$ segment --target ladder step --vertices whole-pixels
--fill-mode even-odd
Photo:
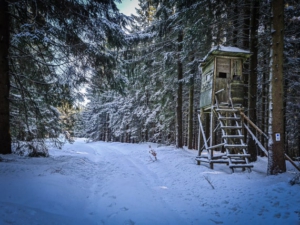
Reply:
[[[205,158],[198,158],[198,156],[195,160],[200,162],[204,162],[209,163],[210,162],[209,159]]]
[[[221,147],[225,145],[225,143],[220,143],[222,144],[218,144],[213,146],[208,147],[208,149],[213,149]]]
[[[227,102],[221,102],[220,101],[219,106],[228,106],[230,104]]]
[[[217,159],[224,159],[225,156],[226,158],[226,154],[221,154],[223,155],[219,155],[215,156],[215,154],[212,158],[212,160]]]
[[[242,129],[242,126],[221,126],[221,129]]]
[[[234,164],[245,164],[246,163],[245,160],[231,160],[231,165]]]
[[[254,166],[250,164],[230,164],[229,167],[232,168],[242,168],[246,167],[251,168]]]
[[[226,108],[217,108],[216,111],[219,112],[238,112],[238,109]]]
[[[229,161],[225,159],[220,159],[216,160],[210,160],[210,162],[215,163],[224,163],[229,164]]]
[[[222,120],[239,120],[242,118],[238,117],[223,117],[221,116],[217,119]]]
[[[244,138],[244,135],[223,135],[222,138]]]
[[[211,160],[203,158],[196,158],[196,161],[204,162],[209,163],[224,163],[229,164],[229,161],[227,160],[222,159],[216,160]]]
[[[244,148],[247,148],[248,146],[244,144],[225,144],[224,147],[227,148],[242,148],[240,149]]]
[[[227,154],[227,157],[249,157],[252,155],[248,154]]]

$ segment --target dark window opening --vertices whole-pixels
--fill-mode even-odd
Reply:
[[[227,74],[222,72],[219,72],[219,78],[227,78]]]
[[[242,78],[238,75],[233,75],[233,80],[235,80],[240,81],[241,79]]]

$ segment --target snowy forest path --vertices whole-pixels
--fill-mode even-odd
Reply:
[[[196,151],[184,149],[177,149],[172,146],[159,146],[153,143],[149,149],[149,143],[134,144],[107,142],[88,142],[84,139],[79,138],[72,144],[66,143],[61,149],[50,147],[50,157],[44,158],[32,158],[14,155],[0,155],[0,224],[44,225],[65,224],[113,225],[117,224],[138,225],[173,225],[182,224],[193,225],[197,224],[212,225],[219,224],[230,225],[234,223],[247,225],[260,224],[299,224],[299,186],[291,186],[287,181],[294,171],[276,176],[266,176],[266,160],[261,158],[256,162],[252,173],[240,171],[232,174],[227,166],[216,164],[214,171],[205,166],[197,166],[195,162]],[[157,152],[157,161],[151,160],[150,148]]]
[[[86,210],[86,214],[100,218],[102,224],[156,224],[163,219],[166,224],[182,224],[179,215],[172,211],[172,207],[165,202],[163,197],[164,193],[162,184],[157,175],[146,166],[150,162],[147,154],[146,156],[144,151],[135,151],[133,152],[121,143],[117,143],[113,145],[101,142],[95,143],[88,143],[89,148],[85,148],[86,155],[90,159],[99,164],[98,168],[91,172],[90,186],[89,191],[89,198],[93,199],[97,197],[98,201],[94,201],[87,205]],[[157,210],[156,218],[146,212]],[[134,218],[129,217],[134,214]]]

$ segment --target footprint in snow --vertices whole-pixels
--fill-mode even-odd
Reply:
[[[223,221],[218,221],[211,219],[210,220],[216,224],[223,224]]]
[[[283,219],[284,218],[285,219],[289,218],[290,214],[289,212],[285,212]]]
[[[277,218],[281,218],[281,213],[277,213],[273,215],[275,216],[273,217]]]
[[[125,223],[122,224],[127,225],[135,225],[135,222],[130,219],[123,222]]]
[[[116,205],[116,203],[112,203],[108,205],[108,207],[112,207]]]
[[[279,202],[278,201],[274,203],[273,206],[274,207],[278,207],[279,206]]]
[[[119,212],[115,212],[115,213],[110,214],[106,217],[108,218],[111,218],[116,216],[118,213]]]

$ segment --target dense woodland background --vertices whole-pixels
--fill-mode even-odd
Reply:
[[[10,134],[14,149],[20,152],[26,148],[30,148],[33,155],[43,152],[47,156],[45,141],[51,139],[56,145],[62,145],[59,135],[67,131],[72,136],[85,137],[92,141],[151,142],[174,144],[178,147],[186,146],[190,149],[198,149],[198,126],[197,111],[199,107],[201,72],[199,68],[200,62],[213,46],[221,45],[238,47],[250,50],[253,54],[244,68],[245,97],[245,112],[256,125],[268,133],[268,102],[270,63],[271,25],[271,3],[267,0],[226,0],[222,1],[206,0],[140,0],[137,16],[127,17],[119,12],[113,0],[78,0],[74,1],[66,0],[5,1],[1,0],[0,21],[2,40],[9,40],[9,45],[1,44],[1,57],[0,72],[8,74],[10,84],[5,93],[3,88],[8,83],[2,75],[0,83],[1,108],[9,104]],[[300,1],[286,0],[284,4],[284,108],[285,152],[295,160],[300,154]],[[250,139],[248,145],[252,147],[253,161],[260,153]],[[8,112],[1,109],[1,125],[5,124],[3,115]],[[8,67],[3,57],[8,50]],[[84,94],[88,100],[88,104],[83,104]],[[267,147],[266,141],[261,137],[261,142]],[[5,142],[2,134],[0,145]],[[0,153],[10,153],[2,149]]]

